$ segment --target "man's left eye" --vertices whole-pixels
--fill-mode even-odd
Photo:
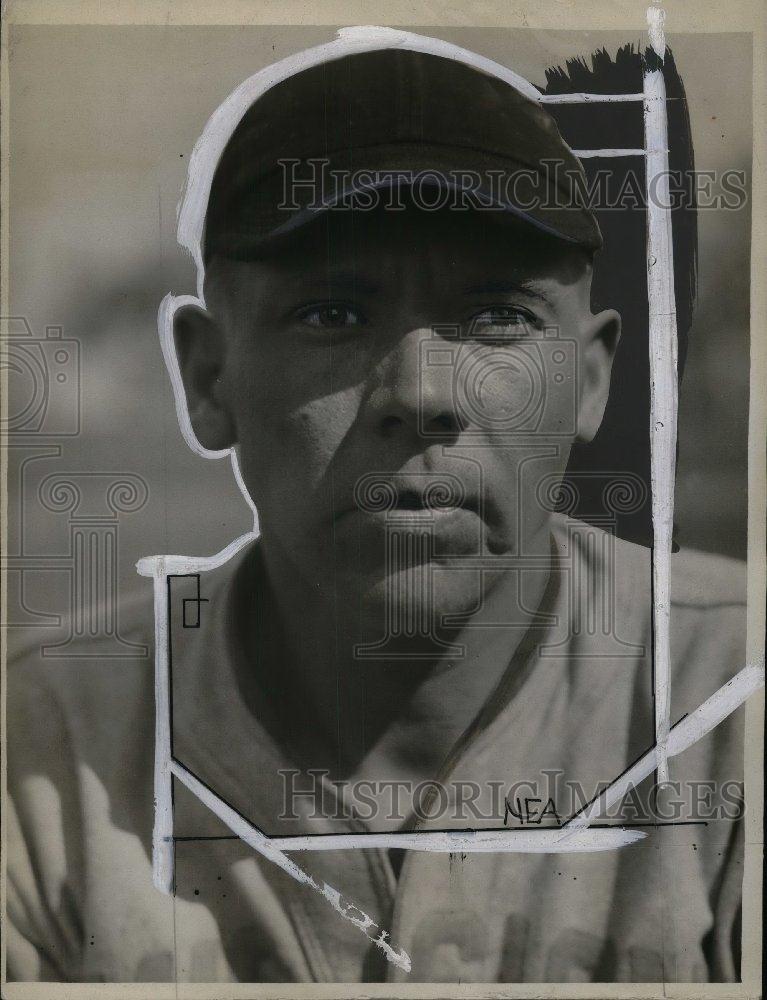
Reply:
[[[308,326],[318,329],[340,329],[361,325],[364,321],[359,313],[352,307],[344,303],[323,303],[305,307],[298,315],[301,322]]]
[[[499,306],[486,309],[472,317],[469,323],[469,335],[480,339],[504,337],[508,339],[517,339],[525,334],[527,328],[533,325],[534,317],[525,310],[510,306]]]

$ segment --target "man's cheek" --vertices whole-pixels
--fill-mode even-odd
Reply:
[[[344,390],[314,399],[296,408],[285,416],[285,433],[312,466],[326,470],[356,421],[359,405],[357,395],[353,390]]]
[[[499,346],[474,346],[461,352],[455,374],[453,395],[461,422],[473,433],[485,433],[493,441],[514,440],[521,442],[527,437],[552,435],[563,439],[574,436],[577,431],[577,344],[571,339],[559,337],[550,340],[524,342]]]
[[[280,518],[310,515],[314,518],[324,510],[331,510],[333,505],[331,468],[335,456],[356,418],[357,408],[351,393],[340,393],[310,401],[294,408],[281,407],[276,399],[271,406],[259,406],[251,410],[247,421],[254,431],[241,444],[242,465],[247,468],[246,481],[255,480],[251,493],[257,505],[259,496],[265,514],[272,508]]]

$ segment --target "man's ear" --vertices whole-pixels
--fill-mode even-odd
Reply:
[[[580,400],[577,441],[584,443],[590,442],[598,431],[603,419],[609,393],[612,364],[621,332],[621,317],[615,310],[605,310],[590,317],[582,336],[579,372],[580,386]]]
[[[213,317],[201,307],[188,305],[180,308],[174,315],[174,339],[192,427],[199,442],[204,448],[215,451],[227,449],[236,443],[236,429],[228,403],[225,380],[226,342],[225,333]]]

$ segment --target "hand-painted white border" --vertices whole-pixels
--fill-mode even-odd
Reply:
[[[173,388],[179,424],[188,446],[204,458],[229,457],[238,486],[253,514],[253,529],[211,557],[159,555],[139,560],[138,573],[154,578],[156,673],[155,820],[153,835],[154,884],[164,892],[173,892],[173,777],[182,782],[239,837],[298,881],[309,885],[380,947],[389,961],[409,972],[410,956],[390,946],[387,932],[332,887],[316,881],[293,862],[285,852],[392,846],[425,851],[551,853],[616,849],[646,836],[639,830],[591,828],[591,824],[634,785],[656,770],[660,781],[668,780],[668,759],[697,742],[764,684],[764,664],[748,665],[681,723],[670,729],[670,569],[677,418],[677,344],[671,215],[662,185],[668,186],[668,143],[665,86],[661,69],[645,73],[643,93],[619,95],[578,94],[546,95],[506,67],[444,41],[390,28],[368,26],[343,28],[334,41],[294,55],[264,69],[244,81],[214,112],[195,146],[189,162],[187,187],[178,212],[178,243],[190,252],[197,270],[197,296],[165,296],[157,316],[161,346]],[[190,304],[205,307],[202,241],[207,203],[216,166],[233,131],[250,106],[275,84],[305,69],[355,53],[398,48],[454,59],[497,77],[535,101],[547,104],[644,102],[645,148],[573,150],[580,157],[645,156],[648,215],[647,265],[651,394],[650,430],[653,543],[653,652],[655,711],[655,746],[583,811],[561,829],[402,833],[270,838],[255,828],[171,756],[166,576],[202,573],[220,566],[259,535],[258,514],[242,479],[235,449],[213,451],[203,448],[194,436],[173,341],[173,318],[177,309]],[[650,43],[661,60],[665,55],[664,11],[655,5],[647,10]]]
[[[655,737],[658,750],[658,781],[669,781],[666,749],[670,724],[670,561],[672,548],[678,405],[677,334],[671,209],[659,209],[658,205],[670,205],[666,91],[663,73],[660,68],[644,74],[644,107],[647,203],[647,273],[649,316],[651,474],[652,490],[653,553],[652,562],[654,615],[653,622],[653,667],[655,703]],[[650,41],[661,60],[666,52],[663,27],[665,12],[656,6],[647,11]]]

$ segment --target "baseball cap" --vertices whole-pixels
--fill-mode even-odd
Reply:
[[[269,89],[245,112],[225,147],[213,177],[205,220],[204,256],[246,257],[274,238],[302,226],[330,209],[375,207],[377,193],[403,184],[421,190],[423,204],[432,210],[442,204],[461,209],[471,208],[519,218],[552,237],[594,252],[603,242],[596,218],[584,202],[585,176],[581,163],[566,144],[546,108],[505,81],[456,59],[411,50],[386,49],[352,54],[295,73]]]

